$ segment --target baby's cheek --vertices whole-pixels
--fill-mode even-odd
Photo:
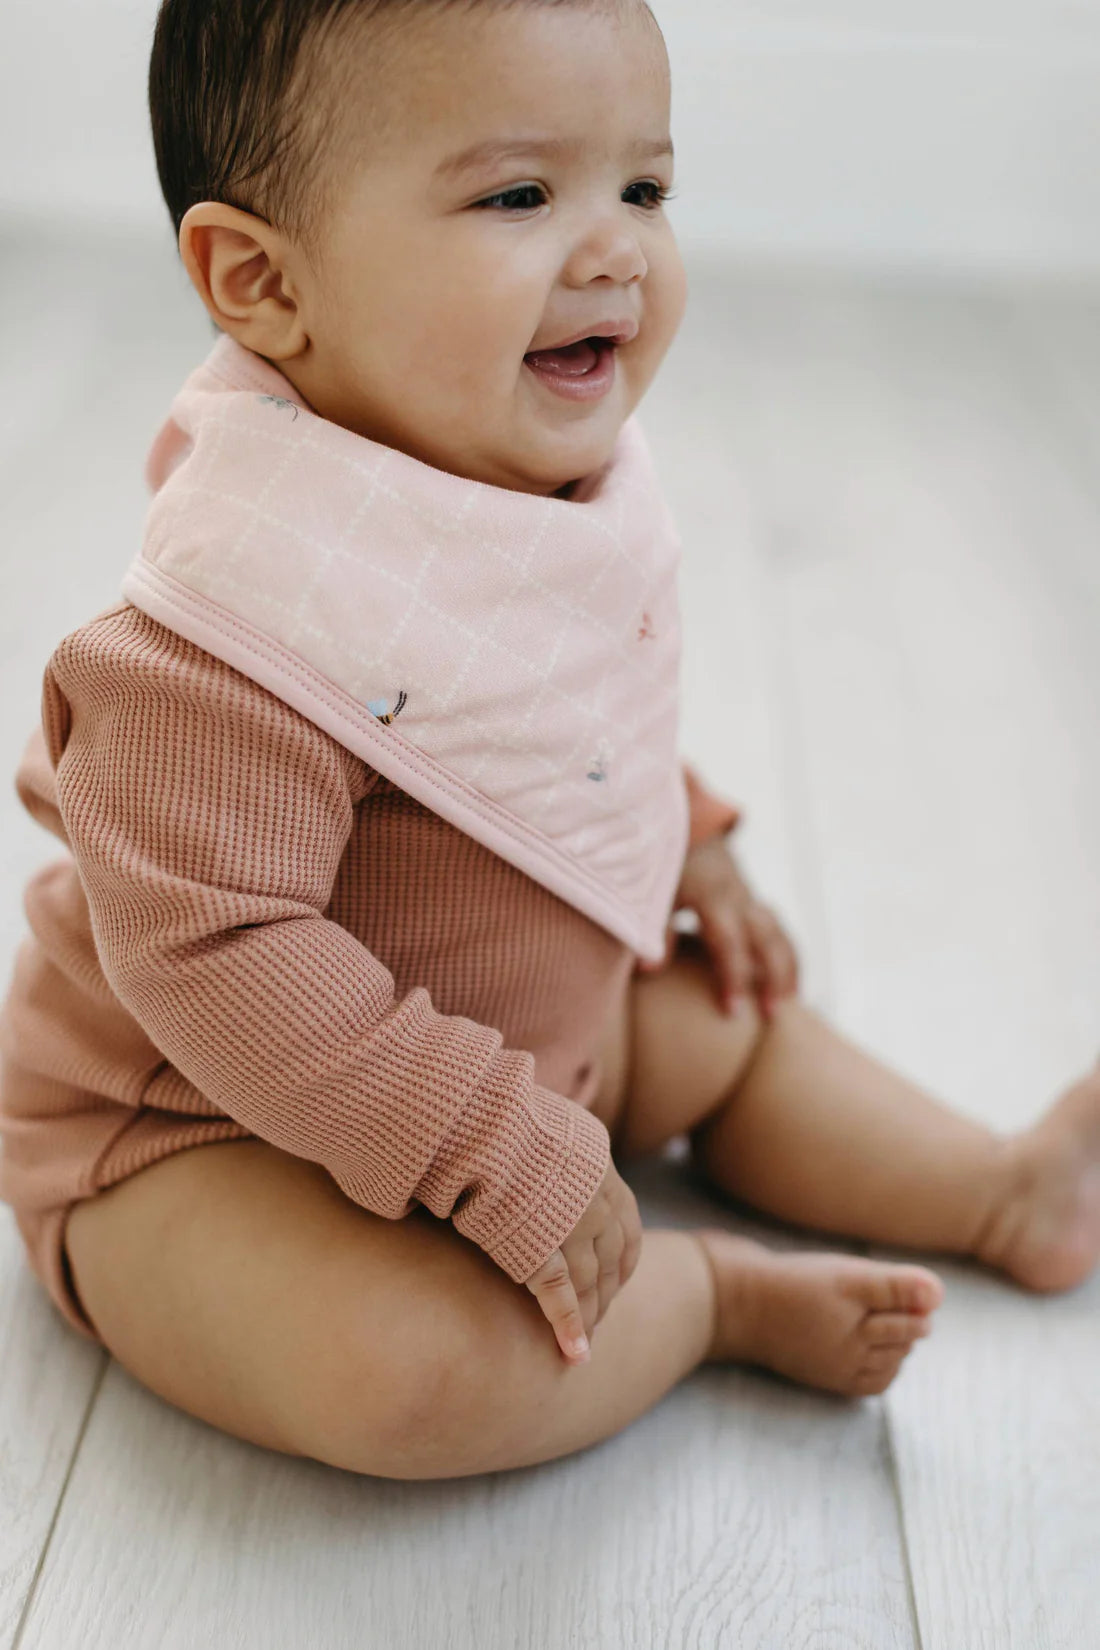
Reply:
[[[671,261],[662,281],[659,304],[664,335],[664,350],[668,348],[679,329],[685,315],[688,298],[688,285],[686,272],[677,252]]]
[[[639,338],[624,354],[623,364],[625,368],[631,409],[640,401],[652,382],[667,352],[671,336],[667,330],[654,326],[653,330]]]

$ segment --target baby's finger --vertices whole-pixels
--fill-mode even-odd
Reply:
[[[588,1337],[570,1272],[560,1248],[551,1255],[537,1273],[525,1282],[525,1287],[534,1294],[543,1313],[553,1329],[560,1348],[570,1362],[585,1362],[590,1356]]]
[[[784,962],[782,972],[782,993],[792,995],[796,993],[799,987],[799,967],[797,954],[788,935],[781,930],[780,935],[780,943],[784,957]]]
[[[718,979],[718,1000],[724,1013],[735,1013],[735,1004],[751,992],[754,969],[749,939],[739,915],[733,907],[724,906],[700,913],[701,934],[714,963]]]
[[[635,1206],[634,1215],[625,1227],[626,1240],[621,1259],[621,1286],[625,1286],[633,1274],[641,1255],[643,1228]]]
[[[640,1211],[635,1197],[623,1215],[623,1226],[625,1237],[623,1260],[622,1282],[624,1286],[631,1279],[641,1257],[643,1240],[643,1225]]]
[[[602,1319],[622,1284],[622,1258],[625,1247],[625,1234],[621,1226],[613,1224],[606,1228],[595,1241],[595,1250],[598,1261],[597,1291],[598,1303],[593,1329]]]
[[[796,989],[797,967],[793,949],[774,913],[766,906],[754,901],[744,912],[752,948],[761,964],[765,977],[765,989],[770,996],[783,996]]]

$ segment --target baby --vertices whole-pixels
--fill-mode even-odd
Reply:
[[[1100,1251],[1100,1071],[1082,1077],[1029,1132],[1005,1139],[955,1114],[842,1038],[800,1000],[793,943],[741,874],[729,844],[739,816],[677,760],[675,541],[634,414],[682,320],[686,281],[664,205],[673,183],[668,61],[645,0],[165,0],[153,49],[149,94],[160,175],[186,269],[220,336],[173,405],[148,461],[154,496],[145,540],[115,604],[60,642],[46,670],[42,720],[17,777],[22,801],[71,851],[27,887],[29,925],[3,1014],[3,1182],[36,1271],[67,1320],[169,1401],[252,1442],[383,1477],[449,1477],[542,1462],[615,1434],[704,1361],[740,1361],[843,1395],[881,1394],[930,1323],[944,1291],[933,1271],[843,1254],[779,1253],[719,1229],[645,1231],[615,1163],[684,1135],[708,1183],[781,1219],[877,1244],[972,1256],[1035,1291],[1074,1288]],[[697,914],[697,934],[672,931],[676,909]]]

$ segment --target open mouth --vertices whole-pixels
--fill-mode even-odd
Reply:
[[[615,381],[617,343],[611,338],[593,335],[558,349],[531,351],[524,358],[524,363],[546,387],[569,399],[583,400],[594,399],[606,393]]]
[[[525,358],[526,362],[537,370],[557,375],[575,378],[584,376],[595,370],[599,364],[601,354],[605,351],[612,351],[617,347],[612,339],[594,335],[559,349],[530,352]]]

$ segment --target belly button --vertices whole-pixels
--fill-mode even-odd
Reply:
[[[593,1072],[594,1066],[592,1061],[587,1061],[580,1066],[576,1073],[575,1082],[578,1087],[587,1082]]]

